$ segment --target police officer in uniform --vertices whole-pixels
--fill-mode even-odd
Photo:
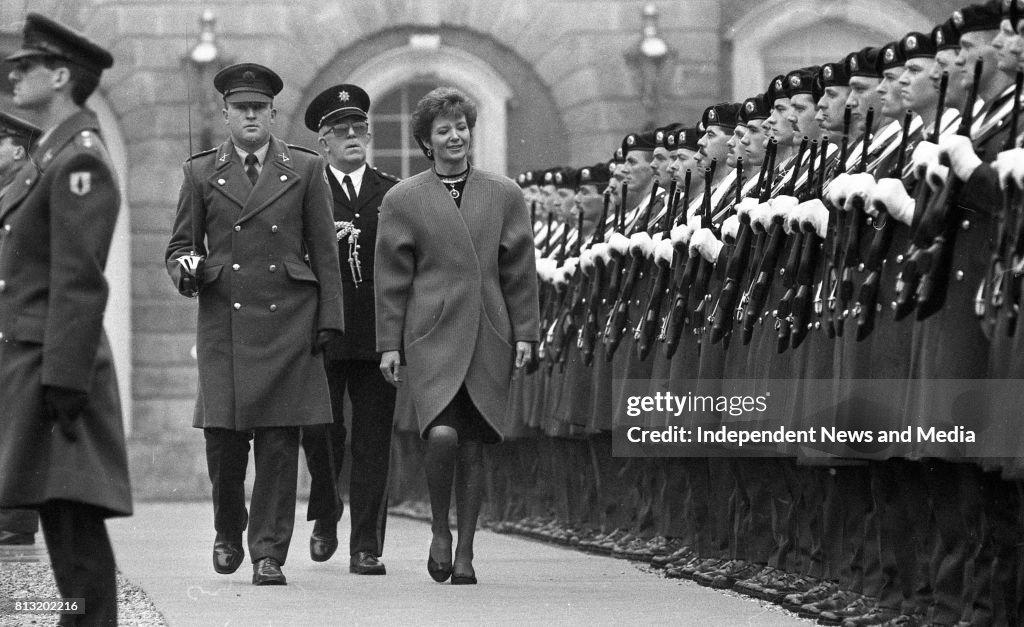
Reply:
[[[285,144],[270,133],[276,114],[272,101],[284,84],[270,68],[248,62],[227,67],[215,76],[214,85],[224,98],[223,115],[231,136],[218,148],[192,156],[184,165],[184,178],[166,258],[168,270],[182,295],[199,297],[197,340],[199,387],[194,426],[204,429],[208,467],[213,489],[216,535],[213,554],[214,570],[225,575],[234,572],[244,559],[241,534],[250,521],[248,539],[255,585],[285,585],[281,566],[285,561],[294,524],[300,428],[331,422],[330,397],[321,354],[326,344],[343,330],[341,282],[330,195],[322,158],[314,152]],[[245,507],[244,480],[251,438],[256,462],[250,516]]]
[[[333,197],[333,213],[338,240],[347,333],[328,344],[325,357],[334,421],[329,427],[331,455],[335,464],[330,476],[337,481],[343,458],[347,434],[343,405],[346,389],[352,402],[352,465],[349,489],[351,524],[350,549],[352,574],[385,575],[385,566],[379,561],[383,548],[387,508],[388,473],[396,389],[384,379],[378,367],[379,355],[375,349],[373,263],[380,202],[387,191],[399,181],[366,163],[366,149],[372,135],[368,127],[369,96],[357,85],[343,84],[328,88],[311,102],[305,113],[305,126],[318,133],[320,150],[328,163],[326,173]],[[336,517],[317,518],[310,546],[313,560],[327,560],[337,546]],[[306,444],[307,460],[311,446]],[[316,474],[310,461],[311,474]]]
[[[112,354],[102,327],[108,289],[103,273],[120,203],[118,184],[94,113],[83,105],[113,61],[109,53],[80,34],[41,15],[30,12],[25,22],[22,47],[5,60],[14,64],[10,74],[14,106],[31,112],[46,131],[33,155],[33,164],[22,167],[0,203],[0,434],[0,507],[37,508],[61,598],[84,598],[85,614],[63,615],[61,625],[116,625],[117,619],[116,565],[105,526],[105,518],[132,514],[122,417]]]

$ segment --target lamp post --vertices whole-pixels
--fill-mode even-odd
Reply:
[[[188,89],[190,96],[189,108],[195,106],[197,122],[197,128],[190,128],[188,132],[198,131],[198,148],[204,151],[213,145],[211,121],[217,118],[218,108],[217,101],[211,97],[210,86],[212,82],[212,75],[230,63],[222,56],[215,39],[216,20],[211,9],[205,9],[201,17],[199,38],[182,62],[187,65],[186,79],[190,82]]]
[[[660,118],[662,91],[662,72],[668,61],[675,59],[675,53],[658,33],[658,14],[656,6],[649,2],[643,9],[641,39],[625,53],[625,60],[631,69],[645,114],[645,128],[653,128]]]

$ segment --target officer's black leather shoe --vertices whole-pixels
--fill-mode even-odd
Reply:
[[[35,543],[34,533],[20,533],[0,530],[0,545],[31,545]]]
[[[322,562],[326,561],[332,557],[338,547],[337,528],[337,522],[329,519],[316,519],[310,541],[310,555],[312,560],[316,562]]]
[[[386,571],[385,566],[372,553],[361,551],[351,555],[350,566],[350,573],[362,575],[385,575]]]
[[[286,579],[282,572],[280,564],[275,558],[270,557],[266,557],[258,560],[253,566],[254,571],[253,576],[253,584],[258,586],[267,585],[286,585]]]
[[[217,534],[213,550],[213,565],[216,572],[220,574],[230,574],[235,572],[243,561],[245,555],[240,536],[237,539],[229,540],[225,535]]]

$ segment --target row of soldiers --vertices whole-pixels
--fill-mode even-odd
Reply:
[[[637,544],[656,540],[667,573],[772,599],[826,625],[1003,625],[1024,621],[1024,562],[1020,554],[1022,451],[1012,385],[994,385],[1024,375],[1024,329],[1018,329],[1024,259],[1024,156],[1018,136],[1024,61],[1024,1],[995,1],[962,9],[929,32],[910,32],[898,41],[849,53],[834,63],[801,68],[773,78],[765,91],[740,102],[709,105],[697,124],[678,123],[628,135],[609,162],[524,172],[518,180],[534,213],[543,314],[538,370],[515,381],[514,409],[525,429],[540,428],[553,437],[605,433],[632,424],[625,407],[639,380],[650,395],[686,383],[710,394],[727,392],[733,379],[786,386],[786,400],[770,405],[763,424],[856,431],[935,428],[949,434],[940,445],[916,441],[897,448],[862,446],[816,450],[794,445],[705,457],[635,461],[637,507],[649,511],[624,537]],[[718,427],[729,416],[667,418],[644,416],[644,426]]]

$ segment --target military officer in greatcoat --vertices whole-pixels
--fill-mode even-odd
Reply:
[[[84,599],[85,614],[64,615],[61,624],[112,625],[117,623],[116,566],[104,519],[132,514],[122,416],[112,354],[102,326],[109,288],[103,274],[120,204],[118,183],[94,113],[83,105],[114,60],[108,52],[75,31],[44,16],[30,12],[25,20],[22,47],[9,57],[14,106],[31,113],[46,134],[0,200],[0,434],[0,507],[37,508],[60,597]]]
[[[345,452],[346,432],[343,400],[347,390],[352,405],[351,447],[352,461],[349,488],[351,525],[350,546],[350,573],[384,576],[386,569],[379,559],[383,550],[387,509],[388,475],[396,389],[385,380],[378,367],[380,357],[375,348],[373,263],[380,201],[398,179],[367,164],[367,147],[372,135],[367,121],[371,98],[357,85],[341,84],[324,90],[306,107],[305,126],[318,134],[319,147],[327,163],[326,174],[333,197],[333,215],[339,249],[347,334],[327,345],[325,357],[334,421],[328,428],[332,463],[330,478],[336,483]],[[310,548],[314,561],[327,560],[337,547],[337,516],[316,517]],[[315,455],[310,459],[311,443],[303,439],[314,482],[328,467],[314,468]]]
[[[277,114],[272,102],[284,84],[270,68],[248,62],[227,67],[215,76],[214,85],[224,98],[223,116],[231,136],[220,147],[192,156],[186,163],[173,230],[165,257],[169,273],[182,295],[199,297],[197,352],[200,385],[193,426],[204,429],[208,467],[213,489],[216,535],[213,554],[214,570],[225,575],[234,572],[244,559],[241,534],[249,523],[248,541],[255,585],[285,585],[281,567],[286,558],[294,523],[300,428],[331,423],[330,395],[322,357],[326,344],[343,331],[342,289],[330,194],[323,158],[311,151],[284,143],[270,133]],[[256,463],[250,513],[246,511],[243,485],[251,439]]]

